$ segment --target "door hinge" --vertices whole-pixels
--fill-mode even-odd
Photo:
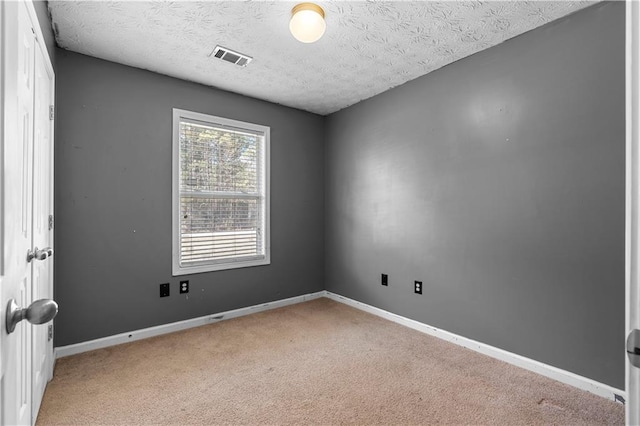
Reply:
[[[50,105],[49,108],[49,119],[54,121],[55,111],[54,105]]]
[[[48,230],[52,230],[53,228],[54,220],[53,215],[49,215],[48,220]]]
[[[49,324],[51,325],[48,325],[48,341],[51,341],[53,338],[53,325]]]

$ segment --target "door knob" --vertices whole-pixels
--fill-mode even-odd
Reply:
[[[29,250],[27,254],[27,263],[32,262],[30,261],[34,259],[37,260],[44,260],[53,255],[53,250],[51,247],[47,247],[42,249],[38,249],[38,247],[35,247],[33,251]]]
[[[631,364],[636,367],[640,368],[640,330],[634,328],[630,333],[627,339],[626,348],[629,359]]]
[[[32,324],[42,324],[51,321],[56,315],[58,311],[58,306],[56,302],[50,299],[41,299],[33,302],[28,308],[24,309],[19,308],[14,299],[10,299],[7,306],[6,321],[6,329],[8,334],[12,333],[15,329],[16,324],[25,319]]]

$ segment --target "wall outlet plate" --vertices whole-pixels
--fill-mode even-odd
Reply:
[[[189,291],[189,281],[187,280],[182,280],[181,282],[180,280],[179,293],[181,294],[188,293]]]
[[[170,295],[170,284],[168,283],[162,283],[164,284],[160,284],[160,297],[166,297]]]
[[[422,294],[422,281],[414,281],[414,292],[417,294]]]
[[[388,286],[388,275],[386,274],[381,274],[381,285],[386,286]]]

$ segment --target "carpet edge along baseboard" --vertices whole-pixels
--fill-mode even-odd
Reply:
[[[94,350],[140,340],[152,337],[252,314],[325,297],[418,331],[441,339],[522,368],[599,396],[622,403],[626,400],[626,392],[596,381],[556,367],[476,341],[428,325],[328,291],[321,291],[308,294],[270,302],[215,314],[128,332],[80,343],[55,348],[55,355],[56,359]]]
[[[623,404],[626,399],[626,392],[594,380],[523,356],[440,329],[366,304],[328,291],[326,297],[402,325],[491,357],[566,384],[591,393]]]
[[[94,350],[131,342],[201,326],[269,310],[317,299],[322,297],[326,297],[326,292],[323,291],[279,300],[219,313],[212,314],[190,319],[122,333],[97,339],[59,347],[55,347],[55,357],[56,359]]]

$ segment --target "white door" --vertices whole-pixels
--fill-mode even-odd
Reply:
[[[45,247],[51,243],[51,232],[40,222],[48,220],[52,205],[51,193],[52,151],[52,128],[48,118],[48,104],[53,92],[53,73],[49,61],[43,56],[35,34],[38,30],[33,24],[35,15],[32,4],[24,2],[11,2],[1,1],[0,5],[1,51],[2,100],[0,104],[1,159],[0,190],[0,425],[33,424],[47,380],[50,378],[52,362],[51,343],[47,341],[46,325],[33,326],[26,321],[18,322],[10,333],[7,326],[8,303],[12,298],[19,307],[26,308],[37,298],[51,296],[52,288],[51,261],[39,255],[39,260],[27,258],[37,242]],[[30,320],[38,322],[36,310],[30,310]]]
[[[639,65],[640,47],[640,4],[635,1],[627,1],[626,7],[627,79],[627,100],[626,104],[627,112],[627,224],[627,262],[626,321],[627,344],[626,385],[627,396],[626,407],[626,423],[630,425],[640,425],[640,69]]]
[[[2,296],[0,300],[1,318],[0,343],[2,354],[1,386],[2,394],[1,408],[3,425],[31,424],[31,327],[24,322],[18,324],[14,332],[9,335],[6,330],[6,304],[12,297],[21,308],[31,303],[31,264],[27,262],[27,252],[31,249],[32,233],[32,195],[33,101],[34,85],[33,76],[35,39],[24,3],[2,2],[3,12],[3,73],[5,81],[5,89],[3,107],[3,208],[2,215],[3,247]]]

